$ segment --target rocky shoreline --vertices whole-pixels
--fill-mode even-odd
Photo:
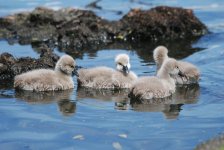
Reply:
[[[194,15],[193,10],[174,7],[163,6],[159,6],[148,10],[133,9],[117,21],[109,21],[96,16],[92,11],[67,8],[55,11],[51,9],[40,7],[37,8],[31,12],[20,13],[0,18],[0,39],[6,40],[10,43],[31,44],[35,44],[44,45],[39,59],[36,59],[28,57],[16,59],[10,54],[6,53],[0,54],[0,80],[13,78],[16,75],[29,70],[40,68],[53,68],[58,58],[58,56],[53,53],[51,49],[55,47],[67,53],[77,53],[91,47],[94,47],[110,45],[117,42],[127,44],[133,44],[137,45],[142,42],[147,43],[147,42],[154,43],[161,41],[186,40],[187,41],[195,40],[208,33],[208,28]]]
[[[118,41],[131,42],[150,41],[167,40],[184,39],[188,38],[199,37],[207,33],[208,31],[206,27],[194,14],[192,10],[174,7],[163,6],[159,6],[148,10],[133,9],[117,21],[108,21],[97,16],[91,11],[67,8],[56,11],[47,8],[39,7],[31,12],[20,13],[2,18],[0,18],[0,38],[10,41],[10,40],[17,41],[22,44],[28,44],[38,42],[44,42],[48,44],[52,44],[61,48],[62,49],[68,48],[69,50],[73,49],[81,49],[90,45],[106,44]]]
[[[14,58],[13,55],[10,54],[6,52],[1,54],[0,57],[0,80],[6,80],[13,79],[15,75],[17,75],[26,72],[30,70],[42,68],[54,68],[56,63],[59,58],[59,57],[50,50],[45,48],[40,55],[41,56],[37,59],[29,57]]]

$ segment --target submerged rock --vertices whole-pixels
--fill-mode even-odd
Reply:
[[[24,57],[16,59],[12,55],[8,53],[4,53],[0,54],[0,80],[12,79],[16,75],[26,72],[30,70],[42,68],[54,68],[56,63],[59,58],[60,57],[55,54],[49,49],[43,49],[41,55],[40,53],[40,58],[37,59],[29,57]]]
[[[22,44],[28,44],[38,42],[42,42],[57,46],[61,49],[67,49],[71,51],[82,49],[91,45],[108,44],[117,41],[129,42],[136,41],[136,42],[143,41],[156,41],[160,39],[165,40],[169,40],[200,37],[208,32],[208,31],[205,25],[194,15],[192,10],[180,8],[163,6],[159,6],[148,10],[133,9],[121,19],[117,21],[108,21],[97,16],[91,11],[68,8],[55,11],[47,8],[39,7],[31,12],[21,13],[5,17],[0,19],[0,37],[8,40],[9,41],[17,41]]]

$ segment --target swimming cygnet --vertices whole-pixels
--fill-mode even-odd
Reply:
[[[160,70],[158,71],[157,76],[147,77],[141,77],[136,80],[133,84],[130,94],[129,94],[131,98],[144,99],[164,98],[169,96],[175,92],[175,87],[176,87],[174,79],[170,76],[172,75],[176,75],[181,72],[180,71],[178,67],[178,65],[177,60],[169,58],[171,59],[166,59],[162,65]]]
[[[131,88],[133,82],[137,79],[137,75],[134,72],[130,71],[131,66],[129,61],[129,56],[126,54],[120,54],[115,57],[116,69],[118,70],[114,72],[112,76],[112,79],[115,87],[122,88]]]
[[[111,69],[113,68],[103,67],[98,67],[87,69],[80,69],[78,72],[79,75],[78,80],[79,85],[85,87],[100,89],[113,89],[130,88],[132,84],[132,82],[138,77],[134,74],[136,73],[131,72],[130,69],[131,66],[129,62],[129,56],[126,54],[120,54],[116,56],[115,61],[117,70]]]
[[[180,75],[172,76],[175,80],[176,84],[187,84],[198,83],[200,75],[200,72],[198,68],[192,64],[187,62],[182,61],[178,61],[178,66],[180,70],[183,73]],[[158,46],[154,51],[153,53],[153,57],[156,63],[157,67],[157,71],[159,70],[161,66],[164,61],[164,60],[169,58],[168,55],[168,49],[166,47],[162,46]]]
[[[39,69],[30,71],[16,76],[14,82],[14,87],[17,89],[35,91],[48,91],[63,90],[70,89],[74,88],[74,83],[72,77],[72,75],[73,71],[77,71],[75,69],[75,63],[74,59],[70,56],[69,55],[65,55],[60,58],[56,64],[55,69],[56,70],[46,69]]]

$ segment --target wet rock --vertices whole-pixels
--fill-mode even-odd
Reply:
[[[131,40],[131,39],[138,40],[146,40],[150,39],[151,40],[156,41],[160,39],[170,40],[175,39],[182,39],[187,37],[191,37],[204,35],[207,31],[206,26],[202,23],[201,23],[199,19],[194,15],[192,10],[188,9],[177,8],[164,6],[158,6],[160,7],[156,7],[149,10],[143,11],[138,9],[134,9],[132,10],[120,20],[126,30],[125,29],[122,33],[121,31],[121,36]]]
[[[12,73],[11,67],[15,62],[16,60],[15,59],[11,54],[7,53],[2,53],[0,56],[0,80],[11,78],[14,76],[13,71]]]
[[[37,59],[29,57],[24,57],[16,59],[12,55],[8,53],[4,53],[0,54],[0,80],[12,79],[16,75],[26,72],[30,70],[42,68],[54,68],[56,63],[59,58],[60,57],[55,54],[49,49],[42,49],[42,54],[41,52],[40,58]]]
[[[223,150],[224,148],[224,134],[222,134],[218,136],[207,141],[201,143],[196,146],[195,150]]]
[[[67,8],[56,11],[43,7],[39,7],[28,13],[21,13],[5,17],[0,19],[0,38],[3,38],[9,41],[16,41],[22,44],[29,44],[35,42],[43,42],[47,44],[54,44],[54,46],[67,51],[76,51],[94,45],[109,44],[116,41],[130,42],[135,41],[137,42],[142,41],[158,41],[159,39],[166,40],[170,40],[190,38],[200,37],[208,32],[206,26],[194,15],[193,10],[173,7],[161,6],[147,10],[133,9],[121,19],[117,21],[109,21],[96,16],[92,11]]]

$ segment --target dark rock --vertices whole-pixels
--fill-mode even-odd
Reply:
[[[194,149],[195,150],[222,150],[224,146],[224,135],[223,133],[219,135],[218,135],[215,137],[201,143],[197,145]]]
[[[197,38],[207,33],[208,31],[206,27],[198,18],[194,16],[193,11],[189,9],[178,8],[174,7],[160,6],[161,7],[156,7],[150,10],[145,10],[133,9],[120,20],[116,21],[107,21],[95,15],[92,11],[67,8],[56,11],[47,8],[39,7],[29,13],[21,13],[10,16],[4,18],[0,18],[0,37],[8,40],[9,41],[18,42],[21,44],[39,43],[41,42],[53,45],[63,50],[76,51],[94,45],[99,45],[103,44],[106,45],[116,41],[130,42],[149,41],[151,42],[160,40],[169,40]]]
[[[12,78],[14,75],[11,69],[11,67],[16,61],[15,59],[11,54],[7,53],[2,53],[0,56],[0,78],[1,80],[5,79]]]
[[[29,71],[34,69],[47,68],[54,68],[56,63],[59,58],[60,57],[55,54],[49,49],[45,48],[45,49],[43,48],[41,53],[40,58],[37,59],[28,57],[24,57],[16,59],[10,54],[8,53],[2,53],[0,56],[0,80],[12,79],[16,75]]]
[[[171,39],[182,39],[188,37],[192,37],[204,35],[207,31],[206,26],[202,23],[199,20],[199,19],[194,16],[193,11],[189,9],[176,8],[172,7],[160,6],[159,7],[153,8],[150,10],[143,11],[138,9],[134,9],[132,10],[126,15],[121,19],[124,28],[128,29],[130,31],[124,30],[124,31],[121,35],[123,34],[123,36],[131,40],[131,39],[138,40],[148,40],[148,39],[156,41],[159,39],[163,39],[167,40]]]

